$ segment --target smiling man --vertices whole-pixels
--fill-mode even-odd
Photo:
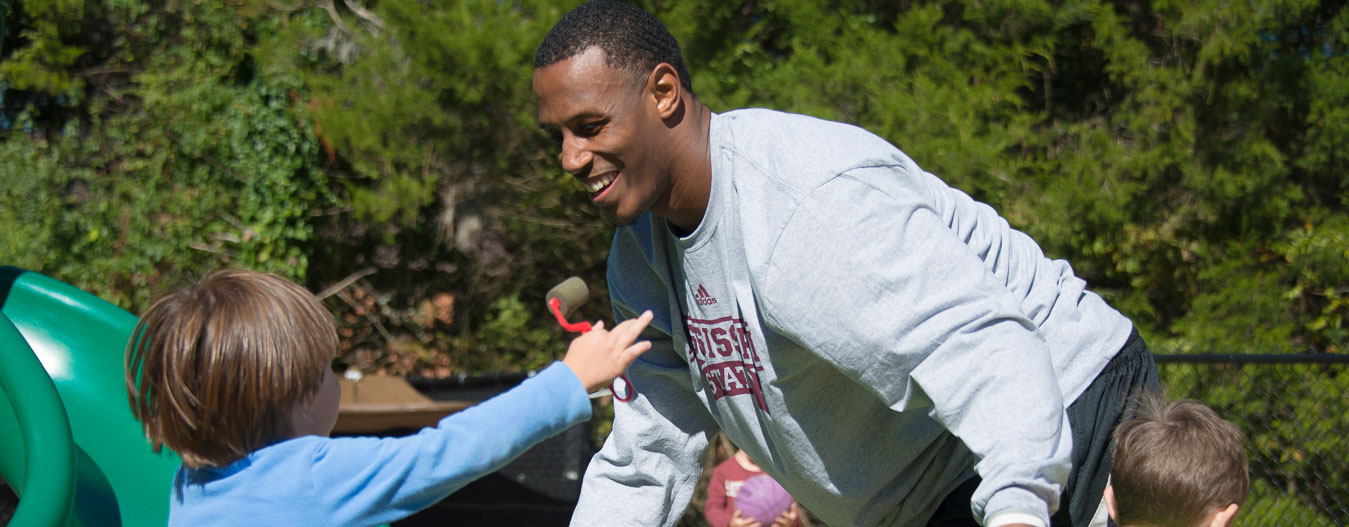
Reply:
[[[855,126],[766,110],[713,112],[698,101],[675,39],[653,15],[617,1],[583,3],[559,21],[537,50],[533,83],[541,124],[555,135],[562,167],[578,179],[607,219],[618,226],[610,253],[608,278],[615,314],[621,320],[651,308],[657,315],[647,330],[654,347],[628,370],[635,397],[616,408],[613,432],[587,470],[573,525],[674,525],[694,492],[711,433],[722,429],[802,504],[830,525],[942,526],[1105,525],[1101,498],[1110,466],[1110,433],[1133,390],[1158,386],[1156,366],[1130,321],[1089,291],[1065,261],[1048,259],[1033,240],[1008,225],[994,210],[926,173],[893,145]]]

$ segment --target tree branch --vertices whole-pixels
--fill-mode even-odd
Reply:
[[[351,0],[343,0],[344,4],[355,14],[359,17],[368,22],[376,28],[380,30],[384,29],[385,25],[384,21],[379,17],[370,11],[355,3]]]
[[[320,300],[324,299],[346,288],[356,281],[376,272],[376,267],[370,266],[353,273],[336,283],[326,288],[321,292],[315,295]]]

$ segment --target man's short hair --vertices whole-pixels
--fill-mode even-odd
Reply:
[[[337,347],[337,336],[331,315],[309,291],[290,281],[271,274],[242,270],[217,270],[191,287],[162,296],[146,311],[131,334],[125,358],[126,384],[131,408],[156,452],[164,445],[178,453],[187,467],[223,467],[290,434],[290,414],[318,393]]]
[[[1243,433],[1238,428],[1201,403],[1191,400],[1166,401],[1160,394],[1142,393],[1135,399],[1138,416],[1119,424],[1114,433],[1114,450],[1111,476],[1119,524],[1128,525],[1193,526],[1207,516],[1232,504],[1242,505],[1248,492],[1249,480]]]
[[[580,5],[565,15],[545,37],[537,51],[534,66],[536,70],[576,56],[593,47],[598,47],[605,53],[607,66],[625,71],[632,75],[635,81],[643,81],[659,63],[666,63],[672,66],[680,77],[681,85],[689,94],[693,94],[691,76],[684,64],[678,43],[665,26],[653,15],[637,7],[613,0],[593,0]]]

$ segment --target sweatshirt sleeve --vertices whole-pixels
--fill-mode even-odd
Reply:
[[[693,495],[702,470],[702,460],[716,425],[692,390],[689,369],[679,354],[674,351],[672,339],[653,323],[642,336],[653,344],[629,369],[627,376],[636,395],[628,402],[615,401],[613,429],[600,451],[594,456],[585,473],[580,497],[571,521],[571,526],[600,527],[623,525],[673,526],[682,516]],[[617,319],[633,318],[639,312],[615,295],[613,305]]]
[[[1070,469],[1071,434],[1047,344],[1009,291],[999,283],[980,258],[942,222],[919,186],[894,186],[895,177],[908,177],[898,165],[852,170],[809,192],[792,214],[773,249],[763,281],[766,321],[777,331],[821,356],[897,411],[924,409],[981,458],[975,467],[982,480],[971,501],[976,517],[986,520],[1001,511],[1031,511],[1047,523]],[[886,177],[885,185],[872,183]]]
[[[312,473],[317,500],[332,513],[330,525],[375,525],[400,519],[431,505],[474,480],[499,469],[537,443],[589,418],[592,407],[582,385],[568,366],[557,362],[507,392],[442,419],[437,425],[410,436],[395,438],[337,438],[322,443],[313,453]]]

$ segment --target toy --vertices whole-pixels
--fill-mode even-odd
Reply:
[[[790,509],[793,499],[785,489],[768,475],[755,475],[745,481],[735,498],[735,505],[744,518],[752,518],[762,525],[771,525],[775,519]]]

